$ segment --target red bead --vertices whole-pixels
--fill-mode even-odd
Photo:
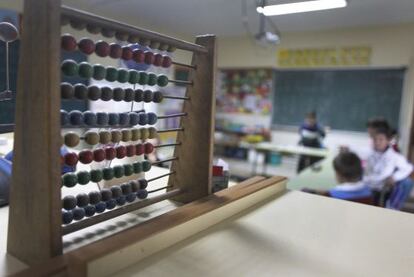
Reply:
[[[67,153],[66,155],[65,153],[64,160],[65,164],[69,165],[70,166],[74,166],[76,165],[78,161],[78,157],[76,153]]]
[[[131,60],[133,57],[133,53],[132,49],[128,46],[123,46],[122,49],[122,59],[127,60]]]
[[[61,36],[61,45],[62,49],[66,50],[67,51],[73,51],[75,50],[77,46],[77,42],[75,38],[71,35],[69,34],[65,34]]]
[[[84,164],[88,164],[92,162],[94,157],[93,152],[89,150],[83,150],[78,154],[79,158],[79,161]]]
[[[163,56],[160,54],[158,53],[154,55],[154,60],[153,64],[156,66],[161,66],[163,61]]]
[[[162,67],[167,68],[171,66],[172,62],[172,60],[169,56],[165,55],[163,56]]]
[[[116,149],[116,157],[119,159],[121,159],[125,157],[126,155],[126,147],[121,145],[122,146],[118,146],[114,149]]]
[[[109,55],[110,51],[110,47],[108,43],[104,41],[101,40],[97,42],[95,46],[95,52],[98,56],[103,57],[107,57]]]
[[[145,55],[143,51],[139,49],[135,49],[134,51],[133,49],[133,60],[137,63],[143,63],[145,59]]]
[[[106,156],[105,150],[103,149],[95,149],[93,152],[94,159],[96,162],[100,162],[104,160],[105,160]]]
[[[120,45],[116,43],[111,43],[110,46],[110,51],[109,56],[112,58],[117,59],[121,58],[122,54],[122,49]]]
[[[89,55],[93,53],[95,50],[95,44],[91,39],[87,38],[83,38],[79,41],[78,46],[79,50],[85,54]]]
[[[153,152],[154,148],[154,146],[150,143],[145,143],[144,146],[145,150],[145,154],[149,154]]]
[[[129,157],[135,156],[136,151],[135,146],[136,145],[130,145],[126,146],[126,156]]]
[[[144,145],[142,144],[136,144],[136,155],[141,155],[143,154],[145,149],[144,150]]]
[[[106,159],[108,160],[112,160],[115,159],[117,153],[115,149],[116,148],[110,147],[106,147],[108,148],[105,148]]]
[[[154,60],[154,54],[150,51],[146,51],[144,52],[145,56],[144,62],[149,65],[152,64],[153,64]]]

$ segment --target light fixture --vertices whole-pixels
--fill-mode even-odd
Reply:
[[[307,12],[314,11],[331,9],[338,8],[342,8],[347,6],[347,0],[312,0],[310,1],[306,1],[291,3],[262,6],[257,7],[257,12],[265,15],[266,16],[271,16],[287,14]]]

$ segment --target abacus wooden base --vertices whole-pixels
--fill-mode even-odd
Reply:
[[[92,244],[85,246],[61,256],[54,258],[43,264],[33,267],[18,274],[15,276],[52,276],[56,275],[77,276],[108,276],[141,260],[157,252],[175,244],[251,207],[286,190],[286,179],[282,177],[274,177],[267,179],[263,177],[254,177],[227,189],[182,206],[162,215],[112,236]]]

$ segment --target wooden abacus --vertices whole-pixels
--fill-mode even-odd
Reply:
[[[16,101],[16,110],[13,173],[10,200],[8,240],[8,252],[30,265],[62,254],[62,236],[97,223],[166,199],[171,199],[185,203],[204,197],[211,193],[211,179],[215,97],[214,93],[215,51],[215,37],[211,35],[197,37],[194,44],[67,7],[61,7],[60,1],[52,0],[24,1],[23,29]],[[174,156],[164,161],[172,161],[170,172],[154,179],[169,176],[166,193],[143,200],[135,198],[146,198],[146,184],[134,183],[117,189],[127,193],[126,198],[130,203],[118,209],[113,209],[95,214],[99,206],[82,204],[67,220],[68,225],[62,225],[61,174],[61,160],[59,152],[62,143],[61,128],[125,128],[120,132],[91,132],[82,136],[71,133],[64,134],[66,146],[73,147],[83,138],[91,145],[100,143],[127,141],[142,139],[142,135],[133,130],[134,125],[154,124],[156,120],[172,116],[181,117],[180,127],[168,130],[158,130],[158,132],[177,131],[177,142],[165,146],[186,146],[175,148]],[[59,118],[61,98],[101,100],[158,102],[168,98],[184,100],[183,112],[174,115],[160,116],[140,111],[118,114],[68,112],[62,111]],[[174,64],[190,67],[191,71],[188,81],[169,80],[166,76],[83,63],[77,64],[72,61],[66,61],[60,64],[61,39],[66,51],[77,47],[86,54],[92,54],[92,43],[97,55],[128,59],[164,67]],[[169,83],[181,83],[188,86],[185,96],[181,97],[164,95],[159,92],[151,92],[129,89],[115,91],[96,87],[73,87],[69,84],[61,83],[61,71],[68,76],[78,74],[82,77],[133,84],[143,84],[165,86]],[[190,66],[174,62],[168,56],[152,51],[135,53],[127,46],[122,47],[116,43],[108,45],[104,40],[96,43],[88,39],[78,42],[68,35],[61,37],[61,21],[77,29],[85,28],[91,33],[100,33],[107,37],[115,35],[118,40],[156,48],[160,51],[173,51],[177,49],[194,52]],[[153,145],[140,143],[127,147],[93,152],[88,150],[75,154],[71,153],[63,159],[71,166],[79,160],[83,164],[110,158],[139,155],[146,151],[151,152]],[[80,182],[86,184],[92,178],[99,179],[100,173],[80,172],[68,175],[66,185],[75,185]],[[118,170],[122,176],[141,172],[132,164]],[[77,201],[95,204],[104,198],[95,193],[85,202],[81,196]],[[65,207],[68,211],[77,205],[72,198],[66,201]],[[112,169],[108,169],[107,176],[113,176]],[[73,223],[71,216],[78,220]],[[90,216],[82,219],[85,213]]]

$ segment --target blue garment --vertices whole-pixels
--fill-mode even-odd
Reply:
[[[355,183],[355,185],[354,186],[351,182],[350,184],[337,186],[329,190],[330,196],[334,198],[346,200],[351,200],[364,198],[371,197],[372,195],[371,190],[367,186],[360,183]]]
[[[312,125],[312,126],[305,123],[303,123],[300,127],[299,132],[300,136],[300,140],[299,144],[307,147],[320,148],[322,147],[322,140],[325,136],[325,133],[322,127],[318,124]]]
[[[387,201],[386,204],[386,208],[392,209],[399,210],[401,209],[404,203],[409,196],[413,187],[413,180],[408,177],[400,181],[395,184],[390,197]]]

